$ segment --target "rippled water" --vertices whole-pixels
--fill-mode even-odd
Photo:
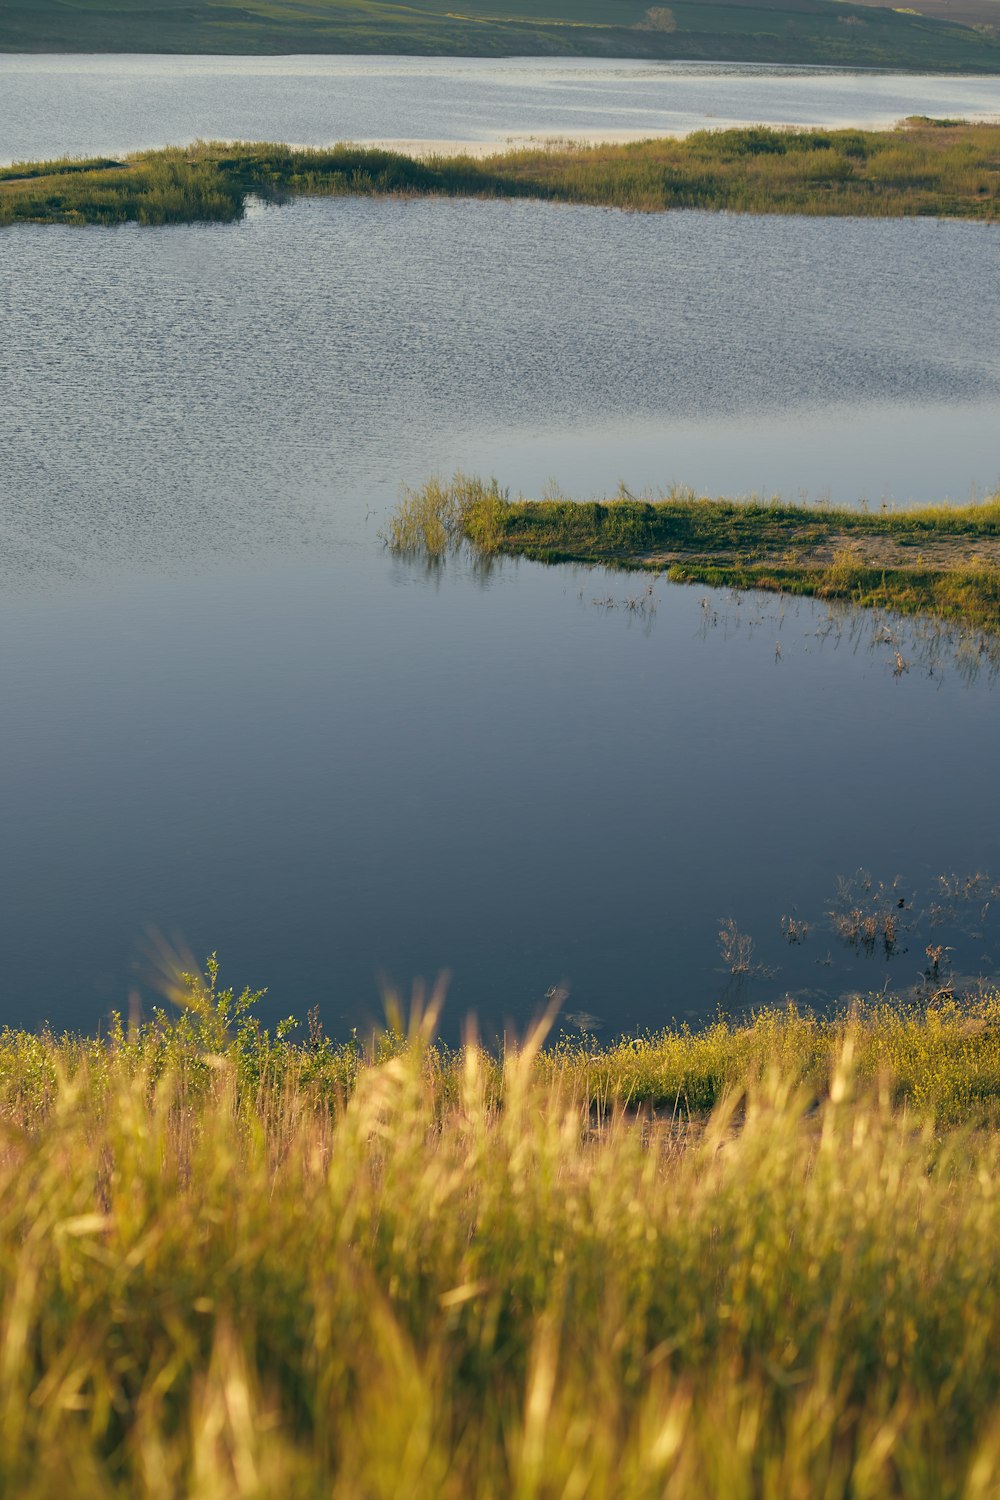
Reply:
[[[273,139],[321,145],[342,139],[488,143],[522,135],[645,136],[741,123],[890,125],[913,113],[980,118],[1000,117],[1000,85],[995,79],[729,64],[533,59],[498,60],[394,57],[296,57],[0,56],[0,162],[83,153],[113,153],[198,139]]]
[[[995,813],[997,698],[988,664],[805,605],[729,598],[658,583],[653,613],[628,606],[641,585],[604,573],[508,564],[484,579],[461,563],[434,577],[387,557],[376,537],[400,484],[464,465],[534,493],[550,478],[575,494],[685,482],[707,492],[759,490],[902,502],[991,491],[1000,477],[997,234],[981,225],[633,215],[546,205],[359,201],[300,202],[229,226],[101,232],[22,228],[0,237],[0,700],[3,704],[0,900],[6,1019],[87,1026],[145,977],[138,956],[146,926],[181,936],[197,955],[217,947],[232,979],[270,985],[272,1014],[320,1003],[334,1031],[377,1011],[379,969],[403,982],[453,969],[452,1012],[523,1021],[551,985],[569,981],[571,1007],[617,1030],[795,992],[823,1004],[850,988],[916,982],[928,940],[945,929],[961,973],[996,973],[1000,941],[978,906],[931,928],[938,875],[1000,869]],[[839,884],[862,866],[877,884],[900,875],[912,929],[893,958],[844,949],[830,924]],[[736,983],[718,952],[720,918],[755,938],[757,973]],[[813,928],[804,946],[784,943],[779,920],[794,911]]]
[[[0,576],[13,588],[30,579],[99,575],[109,568],[146,571],[318,544],[368,546],[399,485],[462,466],[495,472],[503,483],[535,493],[552,477],[570,493],[687,483],[704,492],[830,493],[837,501],[967,498],[1000,482],[1000,353],[994,334],[1000,318],[999,236],[987,227],[954,223],[797,220],[683,213],[648,217],[540,204],[314,201],[260,213],[242,225],[104,232],[25,227],[0,237],[0,305],[5,347],[0,379],[0,481],[5,491]]]

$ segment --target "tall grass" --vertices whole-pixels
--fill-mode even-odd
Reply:
[[[21,164],[0,170],[0,225],[22,221],[107,224],[130,221],[149,224],[238,218],[250,193],[270,197],[392,194],[540,199],[648,211],[688,208],[747,212],[871,216],[938,215],[993,220],[1000,218],[1000,127],[917,120],[896,131],[791,131],[758,127],[696,133],[682,140],[656,139],[623,145],[575,146],[507,152],[481,160],[456,154],[420,160],[397,153],[342,145],[327,150],[296,150],[268,143],[199,143],[189,148],[137,153],[117,163],[104,160]]]
[[[501,490],[495,480],[486,481],[458,472],[449,483],[435,476],[416,489],[404,488],[400,501],[392,513],[382,538],[392,552],[402,556],[421,556],[438,564],[466,540],[475,537],[484,551],[491,551],[500,540],[494,524],[509,503],[509,493]]]
[[[999,1087],[997,999],[899,1016],[888,1007],[827,1023],[771,1014],[746,1027],[668,1034],[595,1052],[586,1041],[543,1051],[541,1029],[494,1058],[473,1043],[447,1054],[431,1042],[433,1016],[364,1048],[263,1033],[243,999],[193,980],[186,1017],[91,1040],[6,1033],[0,1040],[0,1492],[13,1497],[248,1497],[616,1497],[985,1497],[1000,1487],[1000,1284],[994,1251],[1000,1229],[1000,1138],[981,1106]],[[632,1120],[624,1107],[652,1070],[672,1102],[657,1118]],[[681,1085],[698,1074],[707,1082],[700,1097]],[[900,1086],[919,1074],[923,1096]]]

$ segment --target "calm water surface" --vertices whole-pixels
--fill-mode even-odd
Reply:
[[[273,139],[320,145],[344,139],[366,141],[494,142],[525,135],[642,136],[749,123],[888,126],[913,113],[980,118],[1000,117],[1000,83],[995,79],[729,64],[537,59],[498,60],[391,57],[306,57],[0,56],[0,162],[83,153],[113,153],[198,139]]]
[[[137,232],[22,229],[0,236],[0,700],[3,704],[0,901],[5,1020],[88,1026],[146,980],[140,951],[147,926],[220,956],[231,979],[270,986],[272,1015],[318,1003],[335,1031],[377,1012],[380,970],[402,983],[452,969],[452,1013],[524,1021],[550,986],[568,981],[573,1014],[592,1013],[610,1032],[795,993],[823,1004],[849,989],[916,983],[929,939],[946,932],[959,973],[996,973],[1000,942],[981,900],[930,925],[941,873],[1000,872],[996,811],[997,695],[987,663],[801,605],[742,600],[657,583],[654,612],[628,608],[642,585],[602,573],[507,564],[484,578],[460,562],[435,577],[387,557],[376,537],[401,484],[463,465],[534,493],[549,479],[575,494],[687,482],[706,492],[758,490],[896,503],[990,492],[1000,477],[999,239],[980,225],[649,216],[527,204],[329,201],[256,212],[240,225]],[[899,874],[910,930],[897,956],[859,954],[838,943],[828,912]],[[736,985],[718,953],[718,923],[729,916],[756,941],[756,976]],[[785,944],[779,921],[794,911],[812,927],[805,945]]]

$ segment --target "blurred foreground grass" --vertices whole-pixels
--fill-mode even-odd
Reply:
[[[1000,1134],[1000,995],[961,1006],[943,997],[918,1012],[877,1005],[826,1023],[789,1012],[596,1047],[586,1038],[544,1046],[544,1026],[500,1055],[433,1044],[434,1012],[362,1044],[332,1044],[313,1019],[307,1040],[256,1023],[251,997],[220,990],[213,967],[186,982],[182,1014],[94,1039],[3,1032],[0,1041],[0,1491],[4,1496],[145,1497],[608,1497],[988,1497],[1000,1492]]]

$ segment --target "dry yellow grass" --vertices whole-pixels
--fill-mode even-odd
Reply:
[[[1000,1137],[988,1121],[1000,1084],[997,1000],[904,1016],[887,1007],[831,1024],[772,1014],[743,1029],[669,1034],[595,1051],[588,1043],[542,1052],[540,1030],[497,1060],[473,1044],[449,1054],[431,1045],[432,1021],[363,1048],[266,1035],[234,997],[196,982],[184,1018],[97,1041],[6,1033],[0,1040],[0,1487],[4,1496],[224,1500],[274,1496],[438,1500],[601,1500],[927,1496],[985,1500],[1000,1488],[1000,1284],[994,1260],[1000,1227]],[[661,1101],[657,1118],[623,1109],[643,1096]]]

